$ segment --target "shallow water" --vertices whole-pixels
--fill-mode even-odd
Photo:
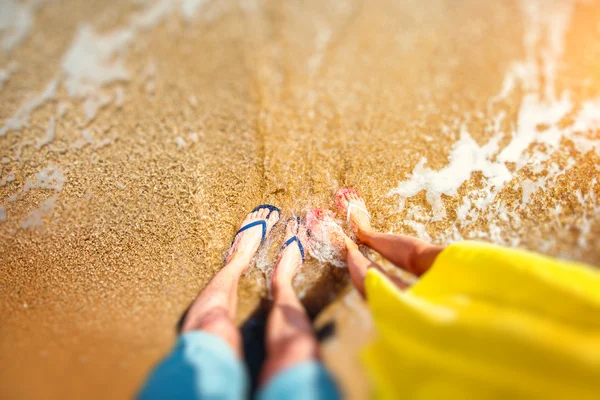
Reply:
[[[106,1],[48,0],[24,4],[9,0],[0,3],[0,168],[0,316],[0,398],[130,397],[151,366],[173,343],[176,321],[197,292],[221,266],[223,256],[243,216],[256,205],[267,201],[296,216],[316,207],[334,210],[333,193],[342,186],[360,187],[377,228],[443,243],[472,238],[524,248],[600,265],[600,185],[597,180],[600,164],[599,5],[594,2],[526,1],[339,1]],[[296,277],[296,286],[313,314],[337,298],[317,321],[336,320],[336,336],[324,345],[324,355],[343,383],[358,398],[363,388],[353,353],[371,330],[363,304],[349,288],[345,270],[312,259]],[[239,320],[243,321],[268,294],[267,278],[283,234],[280,228],[241,282]]]

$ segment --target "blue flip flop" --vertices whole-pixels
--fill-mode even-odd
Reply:
[[[242,232],[253,227],[260,225],[262,226],[262,231],[261,244],[263,243],[266,237],[267,229],[267,220],[270,216],[273,211],[277,211],[281,215],[280,211],[277,207],[267,204],[261,204],[253,209],[251,212],[255,212],[265,208],[270,210],[265,219],[254,221],[246,225],[239,229],[232,240],[232,244],[234,243],[237,236]]]
[[[260,210],[264,208],[269,209],[269,212],[265,218],[266,219],[268,219],[273,211],[277,211],[281,216],[281,212],[280,209],[272,205],[266,204],[261,204],[253,209],[252,212],[255,212]]]
[[[302,257],[302,261],[304,264],[305,259],[305,255],[304,248],[302,244],[297,235],[295,235],[294,235],[285,242],[282,246],[280,251],[282,251],[294,242],[296,242],[300,251]],[[297,225],[296,234],[298,233],[299,228],[301,220],[300,217],[296,217]],[[290,218],[289,220],[294,218]]]

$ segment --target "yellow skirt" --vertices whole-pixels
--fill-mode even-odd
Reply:
[[[504,248],[483,243],[466,241],[451,245],[440,254],[429,271],[409,291],[401,291],[384,275],[373,269],[369,270],[366,280],[366,294],[378,333],[377,339],[366,348],[362,355],[373,386],[375,397],[380,399],[517,398],[567,398],[571,399],[600,398],[600,272],[586,265],[558,260],[525,251]]]

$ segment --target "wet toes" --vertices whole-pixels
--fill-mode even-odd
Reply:
[[[277,211],[273,211],[267,220],[269,225],[272,226],[279,220],[279,214]],[[269,214],[267,212],[264,217],[265,217]]]
[[[292,235],[293,237],[293,221],[291,220],[287,222],[286,228],[285,239],[289,239]]]
[[[288,237],[288,238],[296,234],[298,230],[298,223],[296,219],[295,218],[289,220],[286,229],[286,234]]]

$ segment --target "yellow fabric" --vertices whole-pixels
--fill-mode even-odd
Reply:
[[[440,254],[429,271],[409,290],[401,291],[383,274],[373,269],[369,270],[366,280],[366,295],[378,332],[377,339],[364,350],[363,359],[372,382],[376,398],[384,399],[515,398],[567,398],[571,399],[600,398],[600,272],[586,265],[558,260],[525,251],[504,248],[483,243],[466,241],[451,245]]]

